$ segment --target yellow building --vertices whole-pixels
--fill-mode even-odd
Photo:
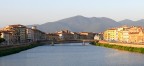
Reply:
[[[129,38],[129,28],[127,26],[123,26],[118,28],[117,27],[118,35],[118,41],[121,42],[128,42]]]
[[[103,36],[104,40],[108,40],[109,38],[108,30],[104,31],[104,32]]]
[[[120,42],[124,39],[122,38],[123,32],[122,33],[123,29],[122,27],[121,27],[119,28],[117,28],[118,34],[118,41],[120,41]]]
[[[122,33],[122,42],[129,42],[129,31],[127,30],[123,30]]]
[[[104,32],[104,39],[108,41],[117,41],[118,39],[118,33],[116,28],[111,28],[113,29],[109,29]]]
[[[104,32],[104,39],[108,41],[116,41],[120,42],[133,43],[144,43],[144,29],[141,27],[132,26],[132,27],[123,26],[121,27],[109,29]]]

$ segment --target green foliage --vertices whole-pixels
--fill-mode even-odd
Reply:
[[[96,41],[90,42],[90,44],[94,45],[98,44],[99,41],[98,40]]]
[[[4,42],[6,40],[4,38],[0,38],[0,43]]]
[[[101,46],[109,48],[112,48],[122,50],[133,52],[135,52],[144,53],[144,48],[131,47],[123,46],[117,45],[105,44],[98,43],[94,43],[91,45]]]

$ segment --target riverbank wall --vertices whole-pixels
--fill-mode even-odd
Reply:
[[[12,54],[18,53],[25,50],[33,48],[39,46],[44,45],[44,43],[36,42],[35,42],[28,44],[16,45],[2,46],[0,48],[0,57]]]
[[[128,43],[124,43],[114,42],[116,43],[112,42],[102,41],[98,41],[100,42],[98,43],[105,44],[118,45],[122,46],[133,47],[140,48],[144,48],[144,44],[138,44]]]
[[[129,44],[125,44],[119,43],[121,44],[117,43],[119,44],[115,43],[105,43],[107,42],[103,43],[105,42],[101,43],[103,42],[95,43],[97,42],[92,42],[91,44],[96,46],[100,46],[110,48],[121,50],[123,50],[133,52],[144,53],[144,50],[143,45],[139,45]]]

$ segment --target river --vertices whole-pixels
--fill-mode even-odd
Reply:
[[[68,44],[58,44],[54,46],[47,45],[41,46],[24,51],[23,51],[19,53],[6,56],[2,57],[0,57],[0,66],[144,66],[144,54],[136,53],[132,52],[122,51],[114,49],[107,48],[94,46],[88,44],[88,43],[84,46],[82,46],[82,43],[70,43]]]

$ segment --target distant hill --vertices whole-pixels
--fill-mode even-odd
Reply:
[[[58,21],[52,22],[48,22],[40,25],[36,25],[39,29],[45,32],[55,32],[63,29],[67,29],[72,31],[74,32],[78,32],[82,31],[86,32],[84,31],[89,32],[102,32],[107,29],[109,28],[116,27],[124,25],[129,25],[129,26],[133,25],[140,26],[144,26],[144,20],[134,21],[126,19],[128,20],[124,20],[117,22],[112,19],[104,17],[92,17],[90,18],[82,16],[73,16],[75,17],[66,18]],[[29,27],[31,26],[30,24]]]
[[[126,20],[119,21],[120,24],[121,22],[121,26],[122,25],[135,26],[143,26],[144,28],[144,19],[138,20],[139,21],[134,21],[126,19]]]

